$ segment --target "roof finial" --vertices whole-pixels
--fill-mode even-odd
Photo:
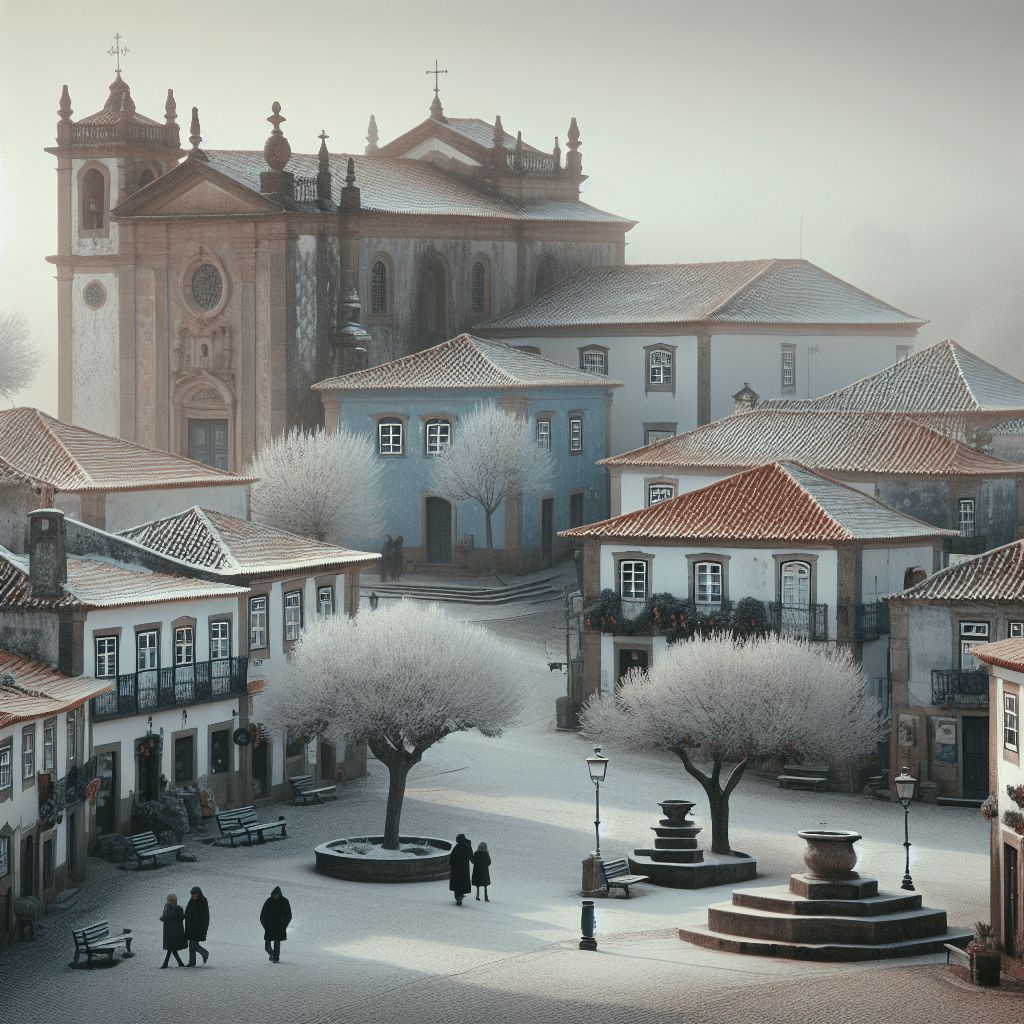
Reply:
[[[348,159],[345,180],[347,189],[354,187],[355,180],[354,159],[350,156]]]
[[[193,106],[189,140],[192,145],[192,149],[188,155],[188,159],[196,159],[208,162],[208,156],[198,147],[202,139],[198,111],[197,107]]]
[[[554,169],[557,172],[561,170],[561,151],[559,144],[558,137],[555,137],[555,145],[552,153],[553,157]]]
[[[174,98],[172,89],[168,89],[167,98],[165,105],[165,122],[169,125],[176,124],[176,102]]]
[[[329,138],[323,129],[320,135],[321,144],[318,156],[317,193],[317,199],[328,202],[332,199],[332,177],[330,169],[329,155],[325,141]]]
[[[120,56],[125,55],[129,52],[127,47],[120,46],[120,37],[119,33],[115,33],[115,46],[106,52],[117,59],[116,70],[117,77],[120,77],[121,68],[120,67]]]
[[[443,73],[448,73],[447,70],[439,70],[437,61],[435,59],[435,69],[426,73],[435,75],[435,95],[430,108],[431,117],[444,123],[447,123],[439,97],[439,75]]]
[[[322,129],[320,136],[321,144],[318,154],[318,171],[329,171],[329,156],[325,141],[330,137],[326,135],[325,130]]]
[[[582,159],[579,152],[580,146],[580,134],[575,117],[573,117],[567,134],[568,141],[567,144],[570,151],[566,159],[566,168],[568,172],[577,175],[582,175]]]
[[[68,86],[64,85],[62,91],[59,108],[58,112],[62,121],[70,121],[73,111],[71,107],[71,103]]]
[[[517,134],[517,139],[513,156],[513,169],[519,171],[523,171],[523,144],[521,130]]]
[[[500,115],[497,115],[495,120],[492,137],[492,158],[495,168],[499,171],[505,171],[507,168],[505,148],[505,132],[501,120]]]
[[[271,134],[264,146],[263,152],[264,158],[270,168],[275,171],[283,171],[291,156],[291,150],[288,142],[280,128],[280,124],[287,119],[280,115],[281,105],[276,100],[272,105],[272,115],[266,119],[273,125]]]
[[[366,139],[368,144],[365,149],[365,155],[374,155],[379,152],[378,141],[378,131],[374,115],[371,114]]]

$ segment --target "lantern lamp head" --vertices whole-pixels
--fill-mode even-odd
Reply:
[[[898,799],[906,806],[912,801],[917,780],[910,775],[908,767],[903,767],[901,775],[895,779],[895,785]]]
[[[596,783],[605,781],[605,779],[608,763],[608,759],[602,756],[600,747],[595,747],[593,756],[586,759],[591,779]]]

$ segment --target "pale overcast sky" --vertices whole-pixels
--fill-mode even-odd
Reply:
[[[113,37],[119,31],[129,51],[121,67],[139,112],[162,121],[167,88],[174,88],[185,143],[191,107],[198,105],[206,147],[261,150],[272,101],[280,101],[293,151],[315,153],[324,128],[332,152],[363,152],[368,116],[375,113],[382,145],[427,117],[434,83],[425,70],[440,61],[442,101],[447,115],[502,120],[506,130],[547,151],[577,116],[589,204],[639,220],[627,237],[628,263],[716,261],[800,255],[800,211],[804,211],[803,257],[908,312],[933,321],[920,332],[917,347],[951,336],[1022,378],[1024,215],[1021,195],[1024,113],[1024,4],[1017,2],[728,2],[437,2],[368,2],[180,0],[173,4],[1,2],[5,57],[0,68],[0,182],[5,202],[0,237],[0,308],[23,310],[47,359],[38,381],[16,401],[56,412],[56,284],[46,256],[56,252],[56,160],[42,149],[54,145],[60,87],[68,84],[76,119],[101,109],[114,76]]]

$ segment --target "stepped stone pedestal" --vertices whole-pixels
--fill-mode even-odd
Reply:
[[[708,907],[708,925],[678,930],[681,939],[706,948],[749,954],[830,962],[887,959],[941,952],[945,943],[965,947],[973,935],[972,929],[948,928],[945,911],[923,907],[920,894],[879,892],[877,880],[862,878],[853,870],[830,870],[826,868],[791,876],[789,886],[734,890],[732,900]],[[860,836],[855,833],[830,833],[834,836]],[[820,845],[823,833],[816,833]]]
[[[696,836],[703,830],[688,818],[693,802],[677,800],[659,802],[665,814],[652,829],[656,836],[653,849],[636,849],[628,859],[631,873],[647,875],[651,883],[667,887],[698,888],[739,882],[756,878],[756,860],[743,854],[728,856],[707,853],[698,847]]]

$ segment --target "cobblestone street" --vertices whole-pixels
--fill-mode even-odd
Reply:
[[[678,940],[679,926],[706,922],[706,906],[729,898],[728,887],[690,891],[637,886],[631,898],[598,899],[598,952],[578,951],[581,863],[593,847],[594,795],[584,760],[593,745],[576,734],[555,731],[554,701],[564,693],[565,675],[548,669],[549,651],[565,650],[561,600],[541,606],[512,605],[490,623],[478,607],[470,614],[513,642],[530,668],[534,687],[522,723],[499,740],[459,734],[430,750],[410,776],[402,818],[402,833],[487,842],[493,859],[491,901],[455,906],[445,882],[398,885],[347,883],[316,874],[312,848],[327,839],[381,833],[388,779],[385,768],[370,758],[368,776],[339,789],[339,800],[317,806],[264,808],[260,820],[286,815],[289,838],[251,847],[212,847],[185,836],[196,861],[141,871],[90,858],[87,885],[47,918],[41,940],[0,953],[0,1021],[9,1022],[106,1020],[161,1021],[533,1021],[856,1022],[1020,1022],[1024,1009],[1020,995],[963,986],[941,956],[854,965],[804,963],[707,951]],[[902,808],[855,794],[781,791],[773,780],[748,774],[732,796],[732,845],[758,858],[757,886],[778,885],[803,868],[800,827],[855,829],[863,834],[858,871],[896,890],[904,871]],[[988,828],[976,811],[915,804],[910,811],[911,871],[925,905],[945,909],[951,925],[988,919]],[[660,799],[691,798],[705,848],[711,843],[706,798],[675,758],[607,749],[611,767],[601,791],[602,849],[610,859],[647,844]],[[211,907],[210,963],[184,976],[162,971],[160,909],[171,891],[183,901],[196,883],[203,888]],[[134,957],[109,970],[71,971],[71,927],[102,919],[132,929]],[[267,963],[259,911],[275,884],[291,902],[294,916],[279,964]]]

